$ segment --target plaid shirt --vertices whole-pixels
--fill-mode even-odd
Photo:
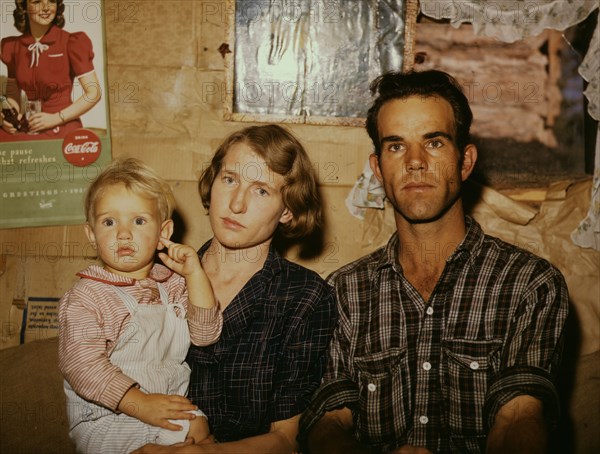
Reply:
[[[527,394],[542,400],[547,418],[554,422],[558,412],[558,398],[554,383],[562,349],[562,332],[568,309],[568,294],[562,275],[547,261],[483,233],[478,223],[467,217],[467,235],[449,259],[429,301],[425,301],[404,276],[397,261],[398,235],[394,235],[386,246],[332,274],[329,279],[336,291],[340,318],[330,349],[330,358],[323,383],[301,421],[302,438],[325,411],[345,406],[352,410],[357,439],[384,452],[406,444],[425,447],[434,452],[482,452],[485,448],[486,436],[500,407],[516,395]]]
[[[232,441],[269,432],[271,422],[287,419],[302,412],[308,404],[311,396],[318,387],[326,366],[326,352],[336,321],[335,301],[331,289],[316,273],[283,259],[272,246],[262,269],[251,278],[223,312],[223,328],[221,338],[214,344],[204,347],[191,347],[187,358],[192,370],[189,397],[207,416],[213,435],[221,442]],[[208,242],[198,253],[202,256],[208,247]]]

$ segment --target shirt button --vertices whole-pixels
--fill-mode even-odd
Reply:
[[[370,392],[374,392],[377,388],[377,386],[375,384],[371,383],[369,383],[367,388]]]
[[[475,361],[474,361],[470,363],[470,368],[474,370],[477,370],[479,367],[479,363]]]
[[[431,368],[432,367],[430,363],[428,362],[424,362],[423,365],[423,369],[429,371]]]
[[[428,417],[426,416],[420,416],[419,420],[421,424],[427,424],[428,422]]]
[[[427,315],[431,315],[435,312],[434,311],[432,307],[428,307],[426,311]]]

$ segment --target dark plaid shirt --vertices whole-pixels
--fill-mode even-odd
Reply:
[[[404,276],[397,260],[398,238],[396,233],[386,246],[332,274],[329,281],[336,289],[340,319],[330,349],[331,355],[323,383],[301,421],[302,436],[324,412],[342,406],[349,407],[353,413],[356,437],[363,442],[384,451],[408,444],[425,447],[435,453],[484,451],[487,432],[501,406],[518,395],[525,394],[542,399],[547,417],[552,421],[557,417],[558,399],[554,383],[561,352],[563,327],[568,309],[568,294],[562,275],[547,261],[483,233],[478,223],[467,217],[467,235],[449,259],[429,301],[425,301]]]
[[[326,365],[326,352],[336,321],[335,301],[331,289],[316,273],[284,259],[271,247],[263,269],[253,276],[223,312],[223,328],[221,338],[214,344],[204,347],[191,347],[187,360],[192,369],[189,397],[207,416],[213,435],[221,442],[236,440],[269,432],[271,422],[287,419],[303,411],[320,382]],[[199,252],[200,256],[205,253],[208,243]]]

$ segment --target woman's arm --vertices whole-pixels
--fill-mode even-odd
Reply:
[[[100,100],[102,95],[100,85],[95,71],[92,71],[79,77],[79,81],[83,90],[82,95],[70,105],[58,112],[52,114],[43,112],[32,116],[29,122],[30,131],[37,132],[56,127],[82,116],[94,107]]]
[[[296,440],[300,415],[296,415],[286,420],[273,422],[268,433],[232,442],[220,443],[205,443],[193,445],[184,445],[164,446],[149,444],[133,452],[133,454],[185,453],[186,454],[221,453],[228,454],[234,452],[246,452],[266,454],[277,453],[292,453],[298,450]]]

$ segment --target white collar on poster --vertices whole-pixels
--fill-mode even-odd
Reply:
[[[30,67],[37,66],[39,65],[39,58],[40,54],[47,50],[49,46],[38,41],[36,41],[36,42],[28,46],[28,50],[32,52],[31,61]]]

